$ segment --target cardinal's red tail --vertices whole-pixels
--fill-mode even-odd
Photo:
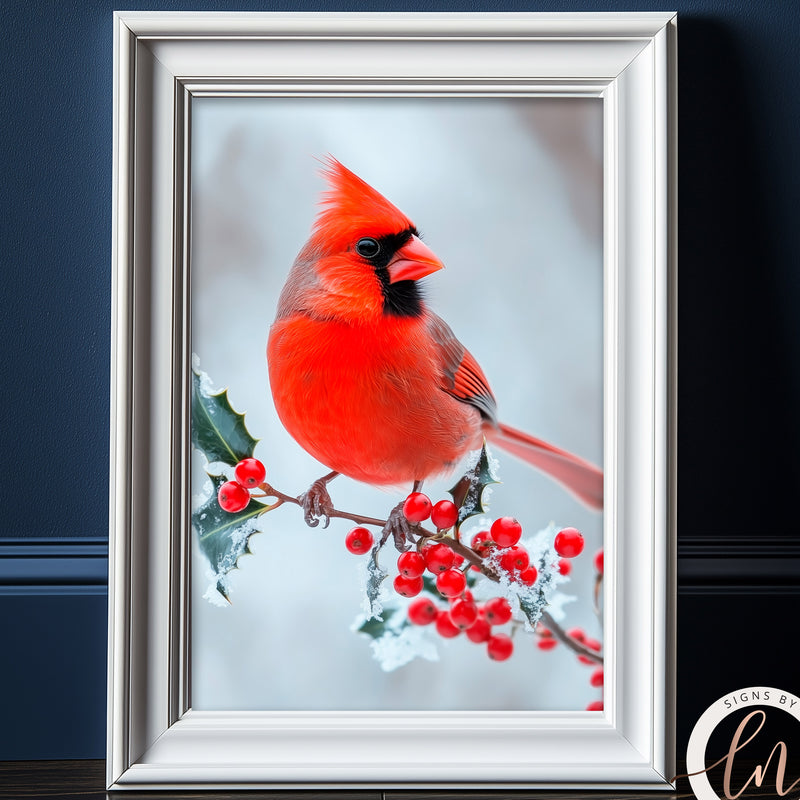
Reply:
[[[504,424],[500,423],[497,429],[489,431],[487,435],[490,441],[506,451],[539,469],[560,483],[586,505],[597,510],[603,509],[603,471],[596,466],[566,451]]]

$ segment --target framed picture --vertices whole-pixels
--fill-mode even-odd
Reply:
[[[328,14],[116,12],[115,18],[115,120],[108,785],[110,789],[668,787],[674,768],[674,642],[676,434],[676,22],[674,14]]]

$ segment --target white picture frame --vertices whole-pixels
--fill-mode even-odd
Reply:
[[[226,788],[586,788],[669,789],[674,774],[677,275],[676,260],[676,17],[673,13],[551,14],[325,14],[116,12],[114,16],[114,199],[109,610],[109,679],[107,785],[114,790]],[[194,711],[191,707],[189,428],[189,139],[192,98],[210,96],[372,96],[545,96],[602,98],[604,111],[604,234],[605,710],[601,712],[338,712]]]

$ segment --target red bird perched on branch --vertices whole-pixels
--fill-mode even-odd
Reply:
[[[586,504],[599,510],[603,503],[603,471],[583,459],[497,421],[496,402],[481,367],[440,317],[427,308],[416,281],[444,267],[435,254],[421,241],[413,222],[387,199],[332,157],[324,174],[329,183],[310,238],[294,262],[280,297],[275,322],[271,327],[267,350],[271,388],[277,413],[288,432],[309,454],[334,471],[315,483],[306,496],[306,521],[313,525],[331,506],[325,484],[339,473],[374,485],[414,484],[447,471],[485,439],[550,475]]]

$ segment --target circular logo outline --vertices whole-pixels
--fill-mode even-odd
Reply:
[[[705,758],[707,745],[711,735],[721,721],[726,717],[740,709],[755,706],[763,706],[774,707],[792,715],[800,722],[800,698],[789,692],[772,687],[754,686],[733,691],[725,694],[712,704],[698,719],[691,733],[687,747],[686,764],[689,782],[692,790],[698,800],[720,800],[720,796],[712,788],[706,770]],[[779,701],[784,697],[784,703]],[[736,701],[731,705],[731,699]]]

